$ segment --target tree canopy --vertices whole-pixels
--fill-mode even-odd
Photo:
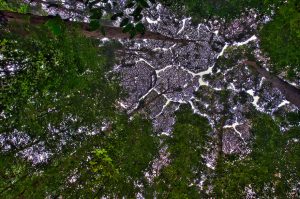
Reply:
[[[260,36],[261,34],[262,47],[265,51],[270,57],[273,64],[272,70],[277,74],[281,73],[285,73],[284,76],[291,80],[295,79],[299,79],[300,69],[300,53],[299,49],[300,37],[300,5],[299,1],[294,0],[290,0],[284,5],[279,8],[273,20],[264,26],[261,31]]]
[[[298,190],[299,175],[300,167],[299,145],[296,140],[298,140],[300,131],[299,127],[292,128],[283,134],[280,131],[278,124],[269,116],[263,114],[252,118],[253,125],[252,132],[255,135],[252,143],[253,147],[251,154],[247,157],[241,160],[236,156],[232,155],[228,155],[218,160],[214,182],[215,188],[214,195],[223,198],[240,198],[245,196],[245,188],[255,193],[255,197],[268,197],[291,198],[295,197],[300,193],[294,192],[295,195],[290,195],[294,189]]]
[[[244,71],[249,76],[243,76],[231,66],[249,65],[259,68],[254,52],[258,47],[228,47],[226,56],[213,52],[207,59],[215,59],[214,65],[203,72],[197,73],[180,65],[185,61],[190,64],[189,55],[171,57],[178,46],[178,53],[212,47],[211,42],[219,33],[210,33],[210,41],[192,40],[193,34],[180,37],[179,32],[187,26],[182,19],[182,27],[176,27],[164,35],[161,30],[154,32],[156,21],[148,26],[152,31],[146,29],[144,16],[147,9],[156,4],[155,0],[130,0],[126,1],[88,0],[47,1],[39,0],[24,1],[20,0],[0,1],[0,90],[0,198],[203,198],[242,198],[246,197],[273,198],[299,198],[300,166],[300,112],[295,106],[283,107],[293,101],[289,96],[299,91],[295,88],[284,91],[286,87],[278,87],[278,92],[286,93],[277,104],[277,109],[266,109],[265,113],[252,110],[258,103],[259,96],[255,94],[254,87],[263,87],[264,81],[284,85],[278,77],[274,78],[267,70],[256,70],[264,78],[252,80],[251,68]],[[260,27],[259,33],[262,49],[271,59],[271,72],[285,76],[292,80],[299,79],[300,3],[296,0],[283,1],[279,0],[227,0],[188,0],[184,1],[158,0],[181,16],[190,15],[194,21],[221,20],[229,23],[251,9],[255,9],[262,19],[268,15],[273,19]],[[142,58],[134,60],[140,68],[127,64],[127,70],[134,73],[145,72],[142,78],[132,75],[133,85],[126,85],[135,93],[138,89],[137,81],[151,85],[146,94],[138,91],[138,102],[134,110],[125,110],[122,98],[129,93],[121,88],[122,75],[118,74],[116,51],[120,49],[119,53],[142,54]],[[242,130],[249,134],[249,154],[224,153],[225,133],[243,141]],[[169,65],[161,69],[147,63],[146,58],[167,60],[168,58],[177,64],[173,71],[181,71],[161,83],[161,90],[166,86],[166,91],[160,91],[155,85],[160,75],[173,72]],[[124,44],[147,38],[152,50],[142,48],[139,43],[126,49]],[[154,128],[157,122],[170,123],[170,132],[157,132]],[[236,77],[241,85],[246,81],[252,81],[253,88],[235,88],[234,83]],[[221,82],[227,79],[221,75],[227,74],[234,72],[231,83],[226,82],[223,90]],[[55,16],[45,10],[54,8],[60,13]],[[221,79],[213,86],[208,85],[212,78]],[[190,98],[181,91],[188,88],[192,94]],[[201,61],[205,58],[191,52],[195,58]],[[164,51],[164,55],[153,56],[159,51]],[[155,110],[155,114],[149,114],[151,107]],[[176,88],[173,84],[177,81],[181,84]],[[266,93],[266,99],[275,97]],[[111,25],[119,21],[119,27]],[[237,119],[248,122],[240,124]],[[219,39],[219,43],[230,45]],[[200,77],[195,81],[188,81],[196,77]],[[242,59],[248,59],[241,63],[237,63]],[[149,72],[151,81],[146,78]],[[231,141],[239,147],[237,141]],[[172,31],[177,33],[170,37]]]
[[[197,198],[201,197],[197,186],[200,180],[199,178],[204,172],[206,168],[204,159],[202,158],[206,152],[205,148],[210,140],[208,134],[211,128],[206,118],[195,115],[188,106],[182,106],[176,114],[176,119],[177,121],[174,127],[172,138],[166,137],[163,144],[167,146],[167,151],[169,155],[170,164],[163,168],[159,176],[154,179],[152,196],[150,196],[150,191],[148,197],[152,198],[155,194],[159,198]]]

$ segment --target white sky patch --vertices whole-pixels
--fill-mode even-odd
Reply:
[[[236,92],[239,92],[238,88],[237,90],[234,84],[232,83],[230,83],[227,88],[232,90]]]
[[[166,48],[162,48],[158,47],[151,50],[154,51],[168,51],[170,49]]]
[[[246,44],[252,41],[257,40],[257,38],[254,34],[253,36],[246,40],[247,41],[239,42],[235,42],[234,41],[233,46],[241,46]]]
[[[199,81],[199,85],[202,86],[209,86],[208,82],[205,82],[203,78],[204,75],[212,74],[212,70],[214,66],[212,66],[207,69],[207,70],[197,73],[197,75],[200,75]]]
[[[190,20],[192,18],[186,18],[182,20],[182,25],[181,29],[177,32],[177,35],[184,31],[185,25],[187,20]]]
[[[173,48],[177,45],[175,44],[170,47],[168,48],[155,47],[157,48],[152,49],[152,51],[164,51],[165,52],[169,50],[173,50],[171,49]]]
[[[199,87],[202,86],[209,86],[208,82],[205,82],[203,78],[203,76],[208,74],[212,74],[212,70],[214,66],[212,66],[207,69],[207,70],[199,72],[200,73],[195,73],[183,67],[181,67],[181,69],[187,72],[193,76],[194,77],[199,76]]]
[[[268,16],[264,16],[263,23],[267,23],[271,21],[271,18]]]
[[[155,87],[152,87],[152,88],[148,90],[148,92],[141,97],[139,99],[135,106],[128,112],[130,113],[137,109],[139,105],[139,102],[144,99],[154,90],[155,91],[156,90]]]
[[[160,10],[162,7],[162,6],[159,2],[156,7],[156,10]]]
[[[212,74],[212,70],[214,66],[212,66],[207,69],[207,70],[197,73],[197,75],[200,75],[199,81],[199,85],[202,86],[209,86],[208,82],[205,82],[203,78],[203,74],[204,75]]]
[[[118,101],[118,103],[122,108],[127,109],[128,107],[129,106],[120,101]]]
[[[206,114],[200,112],[199,109],[198,110],[192,101],[189,101],[190,106],[191,105],[193,112],[193,113],[197,114],[206,118],[210,121],[210,117]],[[211,122],[210,124],[212,125]]]
[[[163,113],[165,109],[171,102],[171,100],[167,99],[167,101],[164,105],[161,110],[154,118],[159,117],[162,113],[163,115]]]
[[[154,88],[153,86],[150,90],[149,88],[149,91],[139,99],[139,101],[145,99],[143,98],[147,98],[145,97],[150,94],[150,91],[151,93],[154,89]]]
[[[258,39],[254,34],[253,36],[246,40],[247,41],[239,42],[235,42],[231,45],[234,46],[240,46],[245,45],[252,41],[254,41]],[[225,44],[221,51],[217,56],[217,59],[222,56],[223,56],[223,55],[225,51],[230,45],[227,43],[225,43]],[[216,31],[213,33],[217,35],[218,31]]]
[[[159,133],[159,135],[170,136],[172,134],[169,132],[164,132],[166,131]]]
[[[267,78],[263,77],[262,76],[260,83],[259,88],[261,88],[265,79]]]
[[[209,31],[211,31],[207,25],[205,25],[206,29]]]
[[[296,87],[297,88],[300,86],[298,85],[297,84],[293,82],[290,82],[288,83]]]
[[[213,87],[211,88],[216,91],[221,91],[222,89],[223,88]]]
[[[189,101],[189,103],[191,106],[194,113],[199,114],[200,114],[200,112],[195,106],[192,101]]]
[[[167,69],[173,66],[171,65],[167,65],[167,66],[161,69],[155,70],[155,71],[157,75],[158,77],[159,75],[159,73],[163,72]]]
[[[202,86],[209,86],[208,82],[205,82],[202,76],[199,78],[199,85]]]
[[[229,45],[226,43],[225,44],[221,51],[217,56],[218,59],[221,55],[222,57],[225,51]]]
[[[181,99],[168,98],[165,94],[163,96],[168,100],[172,102],[183,104],[187,104],[187,102]]]
[[[207,162],[206,165],[207,167],[213,169],[214,171],[215,168],[216,167],[209,162]]]
[[[212,70],[214,66],[212,66],[207,69],[207,70],[197,73],[197,75],[204,76],[202,75],[212,74]]]
[[[140,59],[136,61],[136,63],[141,62],[143,62],[150,66],[151,68],[155,69],[155,67],[146,60],[142,58],[140,58]]]
[[[191,75],[192,75],[193,79],[195,77],[199,77],[199,85],[198,89],[195,90],[198,90],[200,86],[209,86],[208,82],[205,82],[203,78],[203,75],[209,74],[213,73],[212,72],[213,65],[211,68],[210,66],[207,70],[199,72],[200,73],[195,73],[191,71],[186,68],[182,67],[180,67],[181,69],[187,72]]]
[[[242,136],[241,132],[240,132],[235,128],[238,126],[243,124],[237,122],[237,117],[236,120],[232,125],[226,125],[222,128],[230,128],[234,129],[235,132],[239,135],[242,140],[243,140],[244,144],[246,144],[246,143],[243,137]]]
[[[259,96],[255,96],[254,94],[254,90],[252,89],[245,91],[254,98],[254,99],[252,103],[258,110],[262,110],[261,109],[258,104],[258,102],[260,98]]]
[[[278,109],[279,108],[285,105],[291,103],[289,102],[290,101],[284,100],[278,105]]]
[[[182,67],[180,67],[180,69],[187,72],[194,77],[198,75],[198,74],[195,73],[191,71],[186,68]]]
[[[146,17],[146,21],[150,24],[159,24],[157,23],[161,21],[160,16],[158,19],[154,20],[150,19],[152,18]]]
[[[106,37],[105,37],[101,39],[102,42],[106,42],[110,41],[110,39]]]
[[[299,139],[295,138],[293,138],[292,141],[296,143],[299,142]]]

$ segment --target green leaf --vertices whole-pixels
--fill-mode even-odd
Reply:
[[[91,17],[89,18],[94,19],[100,19],[101,18],[103,14],[101,9],[97,8],[93,8],[95,9],[91,9],[90,13],[91,11]]]
[[[127,8],[132,8],[135,4],[132,2],[131,2],[127,3],[128,4],[124,7]]]
[[[58,36],[59,35],[62,33],[62,25],[60,19],[54,18],[56,19],[51,19],[46,22],[46,25],[54,35]]]
[[[100,27],[100,23],[99,20],[91,20],[89,26],[91,31],[95,31],[96,30]]]
[[[140,15],[143,9],[141,6],[138,6],[133,12],[131,15],[131,16],[135,16]]]
[[[146,0],[138,0],[139,5],[144,8],[149,8],[149,6]]]
[[[124,15],[123,12],[118,12],[120,13],[117,13],[111,16],[111,20],[115,20],[119,17],[122,17]]]
[[[19,9],[18,8],[18,12],[26,14],[28,11],[29,10],[29,6],[27,5],[21,5]]]
[[[129,22],[129,18],[126,18],[122,20],[120,24],[120,27],[126,26]]]
[[[130,37],[131,39],[135,37],[137,33],[135,29],[133,29],[128,33],[130,33]]]
[[[134,18],[135,23],[136,22],[141,20],[143,16],[141,15],[135,15]]]
[[[142,23],[138,23],[135,27],[135,30],[140,33],[143,34],[145,33],[145,27]]]
[[[130,30],[134,29],[134,25],[131,23],[128,24],[124,27],[122,31],[123,31],[123,33],[129,32]]]

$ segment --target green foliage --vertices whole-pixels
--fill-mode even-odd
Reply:
[[[0,0],[0,10],[13,11],[21,13],[27,13],[29,9],[29,6],[22,1],[20,0],[9,0],[11,1]]]
[[[118,97],[120,92],[117,83],[105,77],[106,72],[111,69],[113,62],[113,55],[110,51],[115,48],[112,44],[107,51],[105,46],[100,49],[98,41],[88,39],[83,37],[75,31],[62,29],[57,35],[55,31],[49,32],[49,22],[46,26],[30,29],[30,35],[22,38],[11,33],[4,33],[0,35],[1,101],[1,118],[0,134],[5,137],[14,136],[18,140],[23,135],[29,138],[28,142],[19,144],[11,142],[5,143],[11,148],[0,153],[1,160],[0,191],[1,198],[14,198],[18,197],[33,198],[44,198],[49,194],[60,193],[66,184],[65,182],[71,173],[80,168],[87,157],[87,153],[92,150],[97,141],[96,136],[87,136],[91,132],[100,133],[103,120],[115,119],[115,101]],[[51,156],[50,162],[34,166],[20,158],[20,152],[31,148],[38,151],[39,144],[43,145]]]
[[[153,137],[151,123],[137,116],[129,122],[127,117],[123,115],[119,115],[115,120],[111,127],[111,132],[107,132],[108,134],[101,138],[101,142],[91,154],[91,159],[86,166],[86,168],[81,170],[81,174],[77,182],[72,185],[68,190],[79,189],[71,193],[65,193],[66,197],[78,196],[78,194],[84,197],[101,197],[105,196],[111,198],[117,197],[118,198],[133,198],[142,190],[134,184],[139,183],[146,187],[148,183],[144,176],[144,172],[148,170],[149,164],[157,155],[158,149],[158,138],[154,136]]]
[[[97,20],[91,20],[89,24],[90,30],[93,31],[94,31],[100,28],[100,22]]]
[[[56,17],[53,19],[48,20],[46,24],[45,24],[49,29],[55,36],[58,36],[63,33],[64,26],[60,17]]]
[[[214,192],[215,196],[223,198],[245,198],[245,188],[250,187],[256,193],[258,197],[267,198],[271,197],[288,198],[290,193],[299,180],[300,160],[299,143],[293,141],[293,139],[299,139],[300,131],[299,127],[294,128],[282,134],[277,124],[273,121],[271,117],[266,115],[257,115],[252,120],[253,124],[252,133],[254,135],[253,146],[253,150],[249,156],[241,160],[234,159],[230,159],[230,156],[226,156],[218,160],[218,164],[216,170],[216,175],[213,183],[215,187]]]
[[[177,121],[174,127],[173,136],[165,140],[164,144],[168,146],[167,150],[170,154],[169,158],[171,162],[169,165],[162,169],[160,175],[154,179],[153,190],[158,198],[199,198],[200,194],[195,182],[201,175],[206,167],[202,155],[204,155],[206,145],[209,140],[208,134],[211,129],[206,119],[192,113],[190,107],[181,107],[181,110],[176,115],[176,119]]]
[[[278,73],[285,72],[288,79],[299,79],[300,69],[300,52],[299,48],[300,38],[300,20],[299,1],[295,0],[291,0],[287,3],[280,7],[273,20],[264,26],[260,33],[261,39],[261,44],[262,48],[270,57],[273,64],[272,71],[278,74]]]
[[[98,9],[92,9],[90,10],[91,14],[90,18],[93,19],[100,19],[103,15],[102,10]]]
[[[105,63],[108,58],[100,57],[95,43],[91,41],[73,33],[69,33],[59,37],[54,37],[42,38],[48,33],[42,32],[38,32],[35,39],[20,40],[17,38],[9,38],[1,53],[5,57],[1,62],[1,68],[8,73],[7,78],[1,79],[3,101],[7,101],[4,107],[6,130],[11,129],[17,129],[21,131],[32,132],[33,135],[40,134],[47,129],[46,124],[51,121],[56,127],[67,115],[77,117],[79,121],[74,123],[86,124],[101,120],[105,112],[113,110],[112,102],[116,98],[118,90],[113,87],[111,83],[104,78],[104,74],[108,69]],[[18,67],[14,72],[9,72],[6,67],[12,59]]]

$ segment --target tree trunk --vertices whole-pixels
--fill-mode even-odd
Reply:
[[[76,22],[65,20],[65,24],[69,27],[74,26],[75,24],[80,26],[82,34],[87,37],[96,38],[123,39],[127,39],[129,38],[129,34],[125,33],[122,32],[122,28],[113,26],[103,25],[105,30],[105,36],[99,31],[91,31],[88,23]],[[16,23],[20,24],[29,23],[32,25],[40,25],[44,24],[49,20],[53,18],[53,16],[40,16],[29,14],[22,14],[13,12],[5,11],[1,11],[2,15],[6,18],[8,23]],[[149,39],[156,40],[167,41],[175,43],[181,43],[185,44],[189,42],[197,42],[193,40],[181,39],[177,39],[162,35],[162,34],[149,31],[146,31],[144,35],[139,35],[135,36],[135,39]]]
[[[245,61],[244,63],[250,66],[255,69],[255,70],[269,81],[271,82],[274,87],[278,88],[288,101],[300,108],[300,90],[297,88],[293,86],[276,76],[271,75],[267,70],[257,65],[256,62],[252,61]]]

